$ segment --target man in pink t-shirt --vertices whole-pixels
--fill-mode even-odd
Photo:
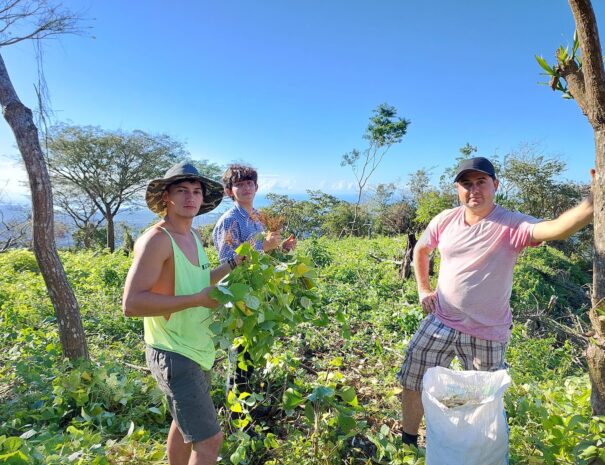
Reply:
[[[541,221],[531,216],[509,211],[495,204],[494,199],[499,184],[493,164],[487,158],[477,157],[461,161],[454,178],[461,206],[440,212],[431,222],[420,238],[414,250],[414,268],[421,303],[424,311],[428,314],[411,340],[398,377],[402,384],[403,443],[417,445],[418,430],[423,414],[421,399],[422,378],[427,369],[436,366],[448,366],[456,355],[466,370],[494,370],[506,367],[504,356],[512,325],[512,315],[509,303],[512,287],[513,268],[520,252],[527,246],[535,246],[544,241],[565,239],[592,221],[593,205],[591,196],[553,221]],[[437,289],[431,289],[429,279],[429,255],[437,247],[441,257]]]

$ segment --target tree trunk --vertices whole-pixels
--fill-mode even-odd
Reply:
[[[592,387],[591,400],[591,406],[595,415],[605,415],[605,191],[602,187],[605,180],[605,128],[595,131],[596,157],[596,174],[594,184],[594,247],[592,308],[589,313],[591,321],[595,334],[587,350],[587,360]]]
[[[107,225],[107,230],[106,235],[107,241],[106,245],[113,254],[115,247],[115,234],[114,217],[109,212],[105,217]],[[108,209],[109,211],[109,206]]]
[[[591,124],[595,135],[596,163],[596,173],[593,185],[594,207],[594,244],[592,309],[588,312],[595,334],[587,349],[587,360],[592,389],[591,402],[593,413],[597,415],[605,415],[605,189],[603,184],[605,177],[605,72],[599,34],[595,15],[590,0],[569,0],[569,4],[574,17],[581,53],[581,67],[572,56],[558,64],[558,69],[565,80],[572,95]]]
[[[33,121],[32,112],[21,103],[14,89],[1,54],[0,57],[0,100],[5,118],[14,134],[27,171],[32,195],[33,229],[33,240],[34,252],[58,320],[60,339],[64,356],[72,360],[81,357],[89,358],[78,304],[66,277],[65,272],[57,252],[54,237],[54,221],[52,195],[50,180],[39,142],[38,131]]]
[[[411,276],[411,267],[413,254],[413,250],[417,242],[416,235],[413,233],[408,233],[406,247],[400,270],[400,277],[405,280]]]

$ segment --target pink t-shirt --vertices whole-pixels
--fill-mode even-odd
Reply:
[[[512,289],[513,269],[519,254],[525,247],[539,245],[532,241],[532,231],[535,224],[541,220],[523,214],[509,211],[499,206],[495,207],[489,215],[476,224],[468,225],[464,218],[464,206],[443,211],[433,219],[420,238],[418,243],[433,249],[437,247],[441,256],[437,290],[439,304],[435,316],[449,327],[482,339],[507,342],[511,333],[512,315],[509,302]]]

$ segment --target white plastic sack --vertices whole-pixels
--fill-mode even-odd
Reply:
[[[503,402],[503,395],[512,380],[505,369],[493,372],[473,371],[456,371],[441,367],[429,368],[424,376],[423,381],[422,401],[425,413],[426,431],[426,465],[508,465],[508,427]]]

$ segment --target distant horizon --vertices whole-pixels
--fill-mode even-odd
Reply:
[[[120,210],[115,218],[115,224],[125,223],[136,228],[141,228],[151,223],[159,217],[148,209],[142,202],[140,205],[127,206]],[[31,202],[23,200],[19,202],[0,199],[0,212],[7,216],[3,219],[6,221],[21,217],[30,211]],[[196,227],[214,223],[229,208],[234,204],[229,198],[225,197],[217,209],[205,214],[195,217],[192,225]],[[267,195],[272,193],[270,192],[266,194],[257,194],[255,201],[255,208],[262,208],[270,205]],[[55,220],[73,227],[75,226],[67,214],[59,210],[55,210]],[[334,197],[347,202],[356,201],[358,194],[349,194],[345,195],[334,195]],[[308,199],[308,193],[300,194],[284,194],[290,198],[299,201]]]
[[[284,195],[292,199],[299,201],[308,199],[309,197],[308,192],[289,192],[285,193],[281,192],[268,192],[264,193],[258,193],[255,199],[255,208],[261,208],[271,204],[267,198],[268,195]],[[22,195],[18,197],[9,195],[3,196],[0,189],[0,206],[12,206],[10,205],[20,206],[31,205],[31,200],[28,196]],[[337,198],[337,199],[349,202],[357,200],[357,193],[333,193],[322,191],[318,189],[312,189]],[[232,203],[229,198],[225,197],[218,208],[224,207],[223,205]],[[141,200],[140,209],[146,209],[142,199]]]

